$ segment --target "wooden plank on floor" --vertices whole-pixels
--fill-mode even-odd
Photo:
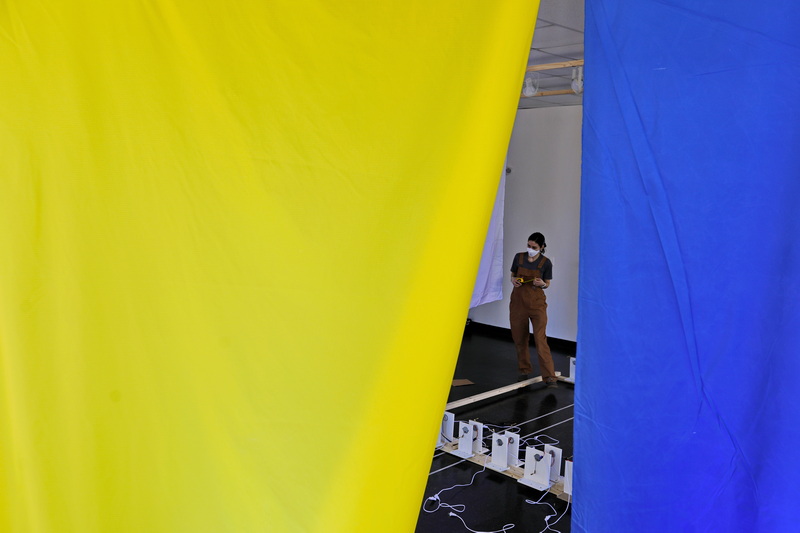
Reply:
[[[451,402],[446,405],[446,411],[481,401],[514,391],[528,386],[533,384],[542,382],[541,376],[522,381],[472,396]],[[556,372],[557,377],[561,376],[561,372]]]

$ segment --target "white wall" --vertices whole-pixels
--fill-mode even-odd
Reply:
[[[528,235],[536,231],[543,232],[547,242],[546,255],[553,261],[553,282],[547,291],[548,311],[547,336],[573,341],[577,340],[577,301],[581,158],[581,131],[582,105],[518,110],[509,150],[508,165],[513,171],[507,177],[505,190],[504,241],[506,280],[514,254],[525,250]],[[508,308],[511,283],[506,281],[503,300],[485,304],[471,310],[468,316],[476,322],[508,328]]]

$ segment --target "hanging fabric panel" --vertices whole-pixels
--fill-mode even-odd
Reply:
[[[800,518],[796,478],[800,468],[800,407],[796,399],[800,338],[800,247],[797,237],[800,226],[800,104],[800,10],[788,0],[637,1],[587,0],[578,361],[575,432],[575,504],[572,531],[657,532],[700,531],[795,532]]]
[[[7,0],[0,10],[0,497],[0,531],[15,533],[345,532],[413,530],[449,386],[512,123],[539,2],[247,0],[233,2],[184,0]]]

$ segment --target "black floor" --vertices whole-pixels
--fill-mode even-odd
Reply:
[[[570,532],[570,512],[565,501],[522,485],[514,479],[487,469],[481,472],[481,466],[437,450],[433,455],[425,496],[415,533],[442,533],[475,531],[482,532],[502,532],[505,525],[514,524],[513,533],[538,533],[544,531]],[[536,436],[543,443],[551,443],[562,449],[564,459],[571,459],[573,452],[572,428],[573,406],[573,386],[559,382],[559,389],[546,389],[543,384],[535,384],[526,390],[517,391],[453,410],[457,421],[474,419],[484,423],[501,426],[518,425],[522,437],[528,439],[530,445],[536,445]],[[454,378],[470,380],[476,384],[451,388],[449,402],[516,382],[517,376],[515,351],[508,330],[472,323],[466,328]],[[574,344],[555,341],[550,343],[556,370],[568,375],[569,356],[574,355]],[[459,484],[467,484],[475,477],[470,486],[441,490]],[[444,505],[464,505],[456,510],[448,508]],[[535,351],[532,346],[532,360],[536,366]],[[554,515],[549,522],[550,528],[544,518]],[[541,504],[525,503],[540,500]],[[554,524],[566,509],[567,513]],[[429,499],[438,494],[438,500]]]

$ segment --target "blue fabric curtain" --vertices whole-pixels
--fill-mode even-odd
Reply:
[[[758,532],[800,531],[797,478],[800,473],[800,352],[800,75],[800,10],[793,1],[694,0],[587,0],[578,372],[576,396],[575,503],[572,531],[605,532],[672,532],[687,531]]]

